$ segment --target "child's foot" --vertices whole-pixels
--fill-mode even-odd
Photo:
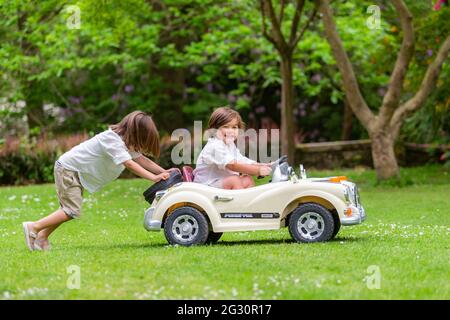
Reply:
[[[51,245],[48,239],[38,238],[37,238],[34,243],[34,249],[36,250],[43,251],[47,251],[51,249]]]
[[[37,237],[37,235],[33,227],[33,222],[23,222],[22,224],[24,232],[25,237],[25,241],[30,251],[33,251],[34,249],[34,243]]]

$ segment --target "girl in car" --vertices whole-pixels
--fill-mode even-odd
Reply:
[[[242,155],[235,144],[240,130],[244,129],[244,124],[240,115],[238,112],[228,107],[220,107],[213,112],[209,121],[208,130],[212,134],[199,156],[194,173],[194,182],[205,184],[214,187],[226,189],[242,189],[255,186],[252,176],[268,176],[271,172],[271,164],[259,163]]]

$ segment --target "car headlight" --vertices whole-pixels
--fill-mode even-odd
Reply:
[[[347,186],[345,186],[344,191],[344,198],[346,202],[350,202],[349,189]]]
[[[354,187],[354,202],[356,206],[359,206],[360,202],[360,198],[359,191],[358,187],[355,184]]]
[[[344,197],[347,203],[350,203],[354,205],[357,205],[358,198],[357,193],[357,188],[355,184],[346,181],[342,181],[341,184],[343,184],[345,188],[344,191]]]

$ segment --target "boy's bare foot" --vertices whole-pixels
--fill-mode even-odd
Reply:
[[[37,237],[37,235],[34,228],[33,227],[34,222],[23,222],[22,224],[24,232],[25,237],[25,241],[30,251],[33,251],[34,249],[34,243]]]

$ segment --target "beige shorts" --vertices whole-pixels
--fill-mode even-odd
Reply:
[[[57,162],[55,163],[54,172],[55,182],[58,198],[60,204],[60,208],[66,213],[66,215],[72,218],[80,218],[81,214],[81,210],[83,199],[83,191],[84,189],[81,184],[78,172],[66,169],[60,164]]]

